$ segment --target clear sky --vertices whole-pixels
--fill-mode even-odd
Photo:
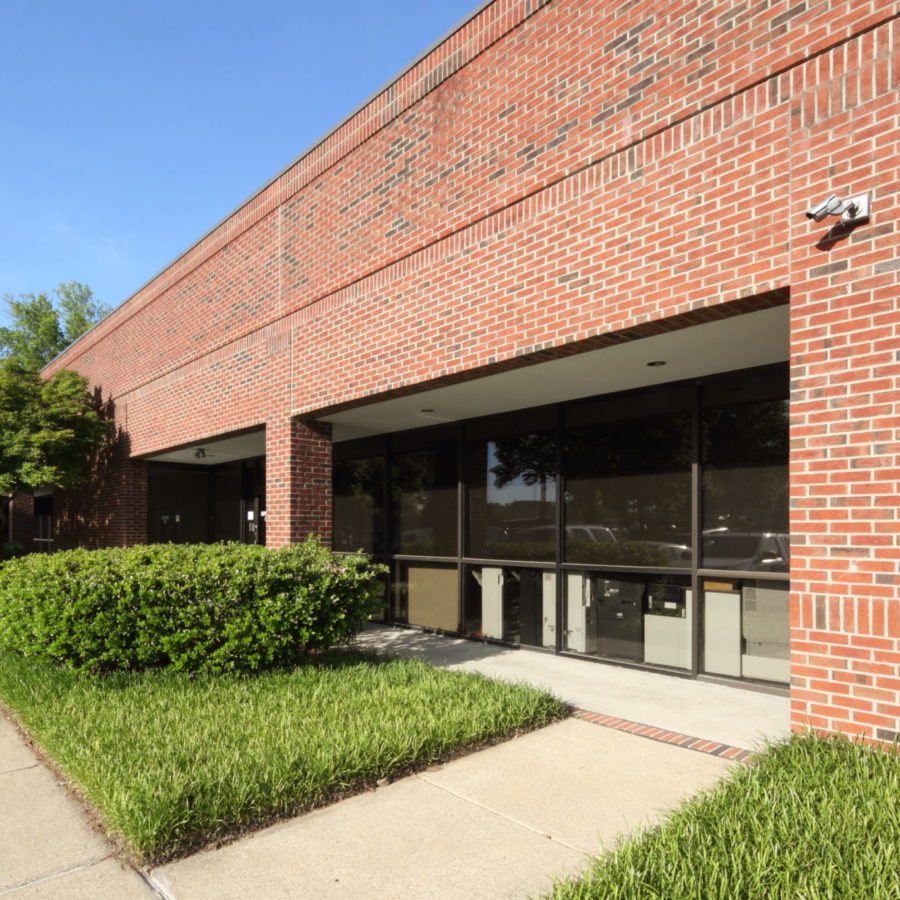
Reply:
[[[47,0],[0,0],[0,295],[50,290],[63,281],[88,283],[99,301],[117,306],[477,6],[479,0],[323,0]]]

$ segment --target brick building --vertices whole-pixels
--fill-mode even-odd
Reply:
[[[87,375],[113,410],[119,436],[82,492],[13,503],[10,528],[58,547],[164,540],[246,540],[278,545],[315,533],[342,549],[364,548],[391,563],[388,616],[397,621],[662,671],[791,688],[794,723],[890,740],[900,731],[900,623],[897,465],[900,361],[896,213],[900,175],[899,4],[859,0],[601,3],[597,0],[495,0],[480,8],[52,363]],[[871,198],[871,217],[845,225],[839,213],[815,222],[804,213],[830,195]]]

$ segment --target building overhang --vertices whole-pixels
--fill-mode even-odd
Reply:
[[[362,405],[316,417],[333,425],[333,440],[339,441],[538,406],[785,361],[789,358],[789,306],[783,305],[698,325],[465,381]]]

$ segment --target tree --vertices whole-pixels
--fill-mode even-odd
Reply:
[[[0,357],[14,360],[28,371],[39,371],[82,334],[108,314],[109,308],[95,301],[91,289],[75,281],[59,285],[54,292],[55,301],[47,293],[10,295],[4,297],[12,322],[11,326],[0,327]]]
[[[87,389],[87,379],[69,370],[61,370],[48,380],[8,358],[0,363],[0,493],[29,492],[48,486],[70,489],[88,476],[90,453],[100,447],[108,438],[109,424],[102,416]]]
[[[110,430],[89,391],[86,379],[69,370],[62,369],[46,380],[39,375],[40,370],[90,327],[106,315],[109,310],[94,300],[90,288],[77,282],[58,285],[53,299],[45,293],[4,297],[12,320],[11,326],[0,327],[0,493],[30,492],[47,487],[71,488],[89,475],[89,456],[106,442]]]

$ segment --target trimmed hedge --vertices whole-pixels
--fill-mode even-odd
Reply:
[[[275,550],[242,544],[181,545],[167,544],[35,554],[6,562],[0,569],[0,647],[63,664],[77,670],[96,672],[164,667],[174,670],[201,673],[248,672],[291,665],[307,651],[325,649],[356,633],[368,617],[382,608],[382,587],[378,576],[386,569],[357,554],[337,556],[310,537],[305,543]]]

